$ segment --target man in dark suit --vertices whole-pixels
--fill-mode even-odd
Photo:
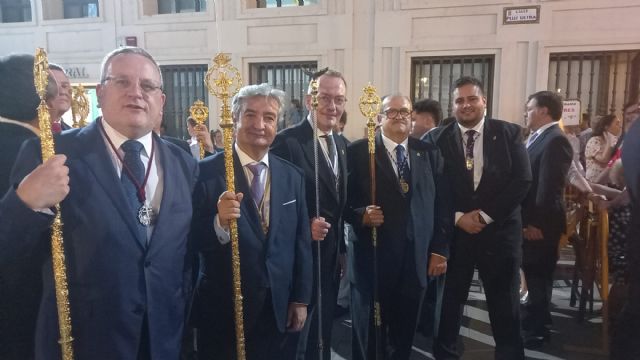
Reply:
[[[525,358],[520,333],[519,304],[519,271],[522,249],[522,226],[520,205],[527,193],[531,180],[531,171],[527,153],[521,138],[519,126],[495,119],[485,118],[486,101],[480,80],[469,77],[463,77],[456,81],[453,93],[455,122],[428,132],[428,141],[437,145],[445,159],[445,174],[453,189],[453,206],[455,210],[455,229],[444,293],[439,332],[434,347],[435,359],[458,359],[461,355],[457,342],[462,315],[476,265],[485,290],[493,335],[496,343],[495,358],[513,360]]]
[[[314,140],[311,114],[307,119],[288,129],[281,131],[275,138],[271,151],[301,168],[305,177],[307,213],[312,217],[312,239],[320,242],[321,264],[320,274],[322,301],[322,337],[324,349],[323,356],[325,360],[330,359],[331,353],[330,349],[333,315],[336,302],[340,275],[339,267],[343,270],[344,262],[344,246],[343,211],[346,200],[347,167],[346,156],[346,143],[344,138],[336,135],[332,129],[345,110],[346,98],[346,82],[339,72],[328,70],[318,77],[318,106],[317,113],[318,139]],[[317,292],[318,276],[317,272],[318,258],[316,243],[313,248],[314,293],[310,309],[309,319],[300,337],[298,348],[298,359],[315,359],[319,358]],[[314,141],[318,141],[319,218],[316,215]],[[307,108],[311,113],[311,94],[305,97]]]
[[[191,255],[188,251],[187,236],[191,221],[191,192],[197,173],[196,162],[179,148],[162,141],[151,131],[164,103],[160,68],[147,52],[140,48],[124,47],[111,52],[104,59],[97,94],[104,116],[85,128],[71,130],[55,137],[56,151],[65,155],[68,172],[68,194],[61,203],[73,341],[76,359],[175,359],[179,356],[186,305],[191,293]],[[0,265],[15,256],[47,246],[52,218],[50,208],[58,201],[54,197],[36,198],[20,187],[9,190],[2,201],[4,211],[1,229],[12,236],[1,239]],[[58,320],[51,255],[44,253],[44,262],[32,265],[41,267],[43,291],[38,317],[35,350],[35,359],[60,359]],[[29,141],[23,147],[12,173],[12,184],[16,185],[41,162],[39,141]],[[49,179],[64,178],[65,174]]]
[[[374,282],[377,282],[382,319],[381,331],[383,335],[379,347],[384,350],[383,359],[409,359],[422,295],[427,283],[427,276],[438,276],[445,272],[449,254],[448,239],[452,229],[452,213],[449,209],[449,190],[443,176],[443,161],[436,147],[409,137],[411,126],[411,102],[406,96],[395,95],[384,98],[382,131],[376,135],[375,161],[376,165],[376,203],[372,206],[370,184],[368,142],[365,138],[350,144],[348,151],[349,171],[349,223],[353,225],[356,236],[349,253],[351,267],[348,273],[351,278],[353,335],[352,355],[354,359],[375,359],[376,340],[373,327],[373,312]],[[377,244],[377,267],[378,279],[374,278],[374,268],[372,234],[372,226],[378,227]]]
[[[562,115],[562,99],[556,93],[549,91],[540,91],[530,96],[526,106],[527,120],[531,133],[526,145],[532,169],[532,182],[529,192],[522,205],[523,234],[524,238],[522,265],[529,293],[529,299],[523,310],[524,346],[530,348],[539,347],[550,335],[548,327],[551,323],[550,307],[554,272],[558,256],[559,239],[566,229],[566,218],[564,200],[564,190],[568,171],[571,164],[573,153],[571,145],[557,123]]]
[[[288,346],[287,332],[299,332],[304,325],[312,290],[311,243],[302,172],[291,164],[268,152],[274,138],[284,93],[266,84],[245,86],[234,98],[232,108],[237,134],[233,152],[236,194],[226,191],[224,153],[220,153],[201,162],[201,174],[194,194],[195,212],[193,224],[193,235],[202,250],[201,257],[202,264],[195,317],[199,330],[199,359],[236,359],[236,354],[233,309],[231,250],[228,228],[230,219],[237,219],[239,243],[247,359],[294,359],[296,347]]]
[[[630,123],[630,127],[626,134],[622,151],[622,160],[626,185],[631,199],[631,221],[628,228],[627,258],[628,280],[628,289],[627,298],[620,315],[612,336],[611,355],[612,360],[640,359],[640,347],[637,340],[637,335],[640,331],[640,236],[637,236],[640,232],[640,98],[635,104],[631,103],[625,107],[626,120]]]
[[[9,182],[10,174],[22,144],[26,139],[37,138],[39,131],[38,126],[37,109],[39,99],[34,86],[33,68],[34,56],[25,54],[15,54],[0,58],[0,194],[4,194],[10,187]],[[20,360],[33,358],[33,337],[40,294],[41,271],[33,266],[34,257],[26,255],[10,259],[10,263],[0,266],[0,313],[0,357],[9,360]]]

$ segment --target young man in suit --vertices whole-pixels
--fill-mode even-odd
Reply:
[[[68,193],[61,204],[73,342],[76,359],[175,359],[179,357],[186,308],[191,292],[191,260],[187,240],[192,214],[191,195],[197,172],[196,161],[179,148],[161,141],[152,131],[164,103],[161,72],[153,58],[141,48],[123,47],[109,53],[103,61],[97,95],[104,116],[84,128],[71,130],[55,137],[56,152],[65,156],[68,175]],[[2,200],[4,222],[0,226],[12,236],[0,238],[0,265],[12,257],[48,246],[49,230],[53,217],[50,209],[61,197],[33,197],[18,184],[41,162],[39,141],[30,141],[22,149],[12,175],[13,187]],[[58,319],[51,256],[47,251],[43,254],[44,262],[32,265],[41,267],[43,291],[35,336],[35,359],[60,359]],[[64,168],[46,181],[65,180]]]
[[[241,273],[247,359],[294,359],[296,335],[290,340],[288,333],[301,331],[307,317],[307,305],[311,299],[312,275],[311,242],[302,171],[268,151],[275,136],[278,116],[281,112],[284,93],[266,84],[243,87],[233,99],[232,110],[237,133],[233,151],[236,193],[226,192],[224,153],[220,153],[201,162],[201,174],[194,194],[195,212],[193,226],[193,236],[201,252],[202,269],[197,294],[196,318],[199,330],[199,359],[236,359],[233,308],[231,249],[228,229],[230,219],[237,219]]]
[[[550,335],[551,316],[549,310],[551,299],[554,271],[558,257],[558,249],[559,239],[566,229],[566,218],[564,200],[564,190],[568,171],[572,161],[573,152],[570,143],[558,125],[562,112],[562,99],[556,93],[549,91],[540,91],[530,96],[526,107],[527,121],[531,134],[526,145],[532,169],[532,182],[529,192],[522,205],[523,237],[524,237],[522,266],[529,292],[529,298],[523,312],[524,345],[528,348],[538,348]]]
[[[531,181],[531,171],[527,153],[521,138],[520,126],[499,120],[486,118],[486,98],[480,81],[470,77],[463,77],[456,81],[453,93],[455,122],[428,132],[427,139],[440,149],[445,160],[445,174],[453,189],[453,205],[455,212],[455,228],[448,273],[446,277],[439,331],[434,347],[435,359],[459,359],[461,355],[457,342],[464,304],[467,299],[470,285],[476,265],[485,290],[492,330],[496,344],[495,357],[499,359],[515,360],[524,358],[523,344],[520,336],[519,301],[519,272],[522,249],[522,226],[520,206],[528,191]]]
[[[376,204],[372,206],[369,167],[368,139],[357,140],[348,148],[349,176],[348,222],[353,225],[356,236],[349,253],[352,266],[347,273],[351,280],[353,335],[352,353],[354,359],[376,359],[376,338],[373,325],[374,286],[377,284],[382,317],[380,347],[384,359],[409,359],[423,292],[427,284],[427,276],[438,276],[446,272],[449,253],[448,241],[452,228],[453,213],[449,209],[450,192],[443,176],[443,161],[436,147],[409,137],[411,126],[411,102],[406,96],[394,95],[385,98],[382,105],[384,115],[381,130],[375,137]],[[374,264],[372,237],[372,229],[377,226],[377,264]],[[374,278],[374,265],[379,277]]]
[[[331,356],[330,350],[333,315],[337,297],[340,275],[344,270],[344,242],[343,211],[346,200],[347,166],[346,157],[346,139],[334,133],[333,128],[344,112],[346,101],[346,83],[341,73],[329,69],[318,77],[318,107],[316,112],[318,132],[318,140],[314,139],[310,89],[304,101],[310,113],[307,119],[288,129],[281,131],[274,140],[271,151],[302,169],[305,177],[306,201],[311,222],[311,231],[313,240],[320,241],[321,268],[320,273],[322,301],[322,337],[324,349],[323,356],[325,360],[329,360]],[[310,307],[309,319],[300,337],[298,348],[298,359],[312,360],[319,358],[318,329],[317,287],[318,281],[317,265],[318,257],[316,243],[313,248],[314,293]],[[320,215],[316,217],[314,142],[318,142],[319,201]]]

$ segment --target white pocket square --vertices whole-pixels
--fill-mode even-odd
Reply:
[[[293,200],[286,202],[282,204],[283,206],[295,203],[296,201],[296,199],[293,199]]]

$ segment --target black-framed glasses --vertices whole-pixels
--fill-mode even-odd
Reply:
[[[126,77],[110,76],[106,77],[103,83],[108,81],[112,83],[115,87],[121,90],[125,90],[131,87],[134,81]],[[138,85],[144,94],[151,94],[157,91],[162,89],[162,86],[149,79],[141,79],[138,81]]]
[[[407,118],[411,115],[411,111],[407,109],[399,109],[401,110],[395,109],[389,109],[383,112],[389,118],[396,118],[399,116],[403,118]]]

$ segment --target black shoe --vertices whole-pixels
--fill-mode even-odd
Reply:
[[[544,344],[550,342],[550,334],[546,334],[542,336],[525,336],[523,342],[525,348],[530,349],[537,349],[541,348]]]

